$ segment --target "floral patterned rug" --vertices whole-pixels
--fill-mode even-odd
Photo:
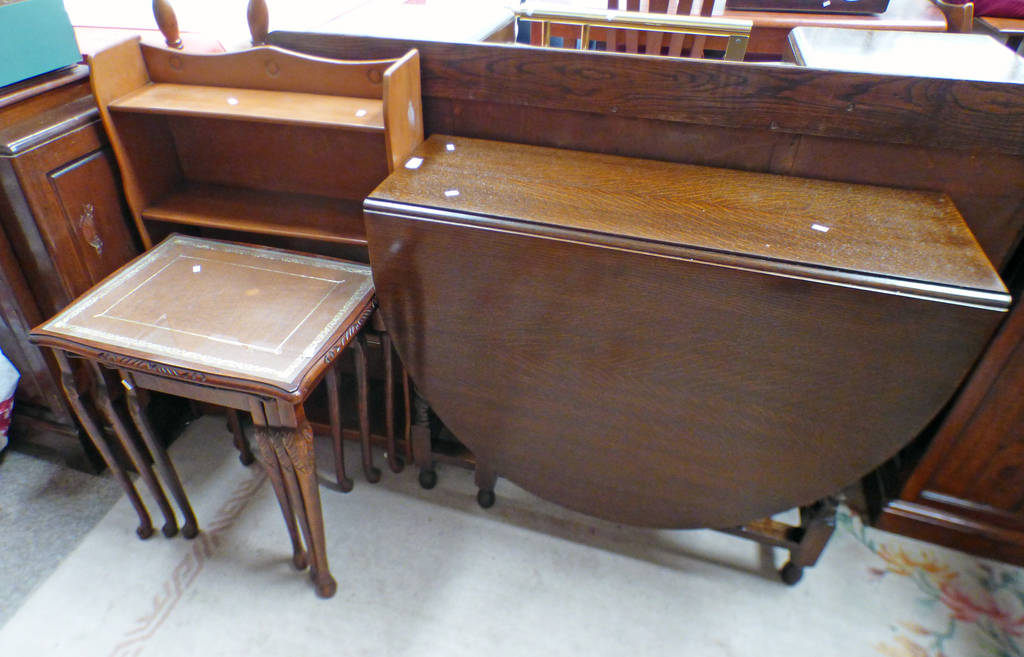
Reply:
[[[877,561],[866,566],[872,577],[897,581],[893,584],[916,591],[918,616],[907,614],[894,619],[894,638],[876,645],[877,652],[888,657],[950,657],[954,655],[973,655],[977,657],[1023,657],[1024,652],[1024,576],[1020,569],[997,563],[972,559],[945,549],[932,547],[867,528],[845,508],[837,516],[837,531],[847,533],[873,554]]]

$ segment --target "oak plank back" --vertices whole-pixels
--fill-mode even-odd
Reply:
[[[1024,85],[815,70],[748,63],[619,57],[609,53],[564,51],[495,44],[461,44],[292,32],[273,32],[269,43],[319,56],[344,58],[397,56],[413,46],[420,52],[425,132],[449,134],[821,179],[944,192],[950,196],[997,269],[1003,272],[1024,232]]]

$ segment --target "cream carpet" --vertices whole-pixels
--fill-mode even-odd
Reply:
[[[331,490],[329,446],[319,455],[329,560],[340,589],[330,601],[316,598],[307,576],[291,569],[289,544],[271,487],[258,467],[241,467],[220,418],[204,418],[193,424],[171,450],[204,530],[197,539],[134,538],[135,517],[124,497],[0,630],[0,656],[141,656],[292,655],[315,656],[604,655],[773,655],[937,657],[1011,656],[1024,653],[1024,579],[1020,570],[869,529],[846,514],[820,562],[792,589],[778,582],[774,570],[786,557],[741,539],[707,531],[651,531],[617,526],[561,510],[500,481],[497,506],[488,511],[477,508],[471,472],[442,468],[437,489],[421,491],[412,468],[372,486],[360,480],[351,494]],[[348,454],[350,466],[358,462],[355,449]]]

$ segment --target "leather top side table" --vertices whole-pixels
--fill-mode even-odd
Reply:
[[[370,268],[362,264],[259,247],[174,235],[125,266],[30,334],[36,343],[53,348],[64,368],[68,367],[65,351],[90,360],[97,375],[99,400],[127,452],[132,450],[130,435],[111,408],[99,364],[118,370],[127,393],[128,406],[158,470],[184,512],[184,536],[194,536],[198,528],[184,491],[163,449],[153,437],[137,397],[137,388],[155,390],[252,413],[262,462],[275,489],[292,540],[294,565],[301,569],[308,563],[295,520],[304,534],[317,594],[329,598],[337,588],[328,568],[310,425],[301,405],[347,344],[356,337],[376,307]],[[130,453],[167,517],[164,534],[176,532],[174,517],[143,457]],[[152,532],[146,512],[123,472],[120,478],[140,517],[139,536]],[[73,407],[78,408],[75,381],[66,368],[63,384]],[[82,420],[101,452],[105,451],[95,423]]]

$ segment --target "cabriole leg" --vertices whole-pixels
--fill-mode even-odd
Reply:
[[[183,537],[190,539],[195,537],[198,533],[198,523],[182,484],[178,475],[166,452],[155,436],[145,412],[141,405],[138,395],[136,386],[130,372],[121,370],[122,383],[126,390],[128,408],[138,430],[151,454],[160,476],[169,487],[183,514],[185,522],[182,528]]]
[[[280,402],[278,406],[280,430],[271,433],[271,440],[279,441],[275,446],[284,466],[286,487],[292,482],[298,486],[298,498],[303,506],[300,521],[310,548],[313,565],[311,572],[318,597],[329,598],[335,594],[337,585],[329,570],[326,554],[326,545],[318,480],[316,470],[312,428],[306,419],[301,406],[290,406]]]
[[[95,419],[82,402],[69,361],[63,351],[55,349],[53,350],[61,375],[61,383],[65,394],[76,416],[85,429],[87,435],[100,454],[115,479],[121,486],[137,514],[139,519],[139,524],[135,533],[142,539],[148,538],[154,533],[150,517],[133,483],[114,455]]]
[[[393,350],[390,335],[386,332],[380,332],[381,346],[384,358],[385,378],[385,409],[387,449],[387,461],[392,472],[397,473],[402,472],[403,464],[398,455],[396,441],[394,414],[394,392],[395,378]]]
[[[296,516],[284,485],[283,474],[276,452],[269,439],[267,423],[262,404],[254,401],[251,405],[251,410],[254,426],[254,436],[260,456],[260,460],[269,478],[279,504],[292,545],[293,551],[292,563],[297,570],[304,570],[308,564],[308,558],[302,543],[296,523]]]
[[[140,452],[127,428],[113,405],[103,372],[98,364],[90,361],[97,388],[97,403],[111,425],[140,475],[152,494],[165,518],[165,522],[161,532],[167,537],[173,537],[178,531],[176,517],[159,482],[154,473],[147,458]]]

